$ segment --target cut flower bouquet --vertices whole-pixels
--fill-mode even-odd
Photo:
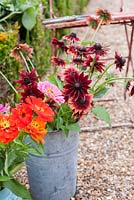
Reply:
[[[51,62],[53,66],[52,72],[45,76],[45,78],[39,76],[36,68],[31,61],[33,52],[33,49],[26,44],[18,44],[12,51],[10,55],[22,64],[23,70],[19,73],[20,79],[15,81],[18,85],[16,90],[14,87],[6,78],[2,72],[0,72],[2,76],[6,79],[17,95],[19,103],[16,108],[12,108],[12,114],[20,127],[21,128],[25,127],[27,132],[30,133],[34,140],[43,143],[46,132],[43,128],[44,126],[48,130],[63,130],[66,136],[70,130],[80,130],[77,122],[90,112],[92,112],[99,118],[107,122],[111,126],[110,118],[105,108],[98,106],[94,107],[93,102],[93,98],[101,98],[108,91],[110,87],[113,87],[114,83],[118,81],[126,81],[125,87],[129,89],[133,78],[121,77],[110,70],[114,68],[121,72],[127,60],[115,51],[114,58],[114,62],[106,64],[104,57],[107,55],[109,48],[93,41],[85,42],[81,42],[74,32],[63,37],[63,41],[56,38],[52,38],[51,44],[59,53],[59,55],[66,55],[65,59],[60,58],[60,56],[52,56]],[[133,96],[133,86],[129,94]],[[37,134],[34,132],[33,127],[38,129]],[[34,111],[34,119],[31,113]],[[28,123],[22,123],[22,119]]]

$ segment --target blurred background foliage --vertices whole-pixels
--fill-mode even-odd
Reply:
[[[33,62],[37,69],[39,76],[44,76],[50,67],[51,63],[50,64],[51,54],[51,48],[50,43],[52,35],[51,34],[51,30],[45,30],[41,22],[45,19],[50,18],[49,7],[49,0],[0,0],[0,59],[0,69],[10,81],[14,84],[14,80],[18,78],[18,72],[22,67],[14,59],[9,56],[11,50],[16,44],[21,43],[28,43],[34,50]],[[53,7],[54,13],[56,17],[65,16],[69,16],[77,14],[81,14],[82,10],[87,4],[89,0],[53,0]],[[8,99],[9,95],[11,100],[12,92],[8,85],[2,77],[0,77],[0,102],[6,101],[10,100]],[[68,29],[63,30],[59,30],[57,34],[60,39],[62,35],[69,33]]]

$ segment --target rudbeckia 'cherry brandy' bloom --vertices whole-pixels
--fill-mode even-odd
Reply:
[[[26,99],[26,104],[27,102],[29,106],[38,116],[39,118],[40,116],[40,119],[46,122],[52,122],[53,120],[54,115],[55,115],[52,109],[44,102],[43,101],[41,98],[37,98],[33,96],[28,97]]]
[[[21,100],[22,102],[26,102],[26,98],[30,96],[34,96],[38,98],[44,99],[44,95],[41,91],[37,89],[37,85],[35,86],[25,88],[24,92],[22,92],[20,93],[22,97]]]
[[[63,77],[65,80],[69,78],[67,77],[72,77],[79,74],[79,70],[75,67],[74,66],[70,66],[68,67],[64,70],[62,71]]]
[[[72,43],[77,42],[81,40],[76,36],[76,33],[72,33],[69,35],[63,36],[63,39],[65,39],[69,41],[70,41],[74,42]]]
[[[17,126],[15,122],[11,117],[12,116],[3,115],[5,114],[0,114],[0,142],[5,143],[3,144],[7,144],[15,139],[18,135],[18,130]]]
[[[46,124],[46,122],[42,120],[38,117],[36,117],[32,119],[31,123],[29,123],[25,130],[26,132],[30,134],[32,138],[38,142],[44,143],[44,137],[47,132],[46,128],[45,130]]]
[[[126,60],[126,59],[118,54],[119,53],[115,52],[115,59],[116,69],[119,69],[119,71],[122,71],[124,64],[125,66]]]
[[[83,72],[79,74],[77,74],[77,73],[72,76],[68,76],[65,81],[64,90],[65,97],[66,96],[70,98],[74,98],[76,100],[80,97],[82,98],[83,97],[88,93],[89,85],[91,82],[91,80],[88,80],[88,76],[86,74],[85,76]]]
[[[51,62],[59,66],[65,66],[66,63],[65,62],[63,59],[55,57],[52,57]]]
[[[20,104],[18,104],[16,108],[12,108],[11,113],[12,111],[12,118],[15,122],[16,121],[18,127],[21,129],[25,128],[32,120],[32,109],[29,107],[30,106],[24,103]]]
[[[87,57],[84,61],[83,66],[86,67],[90,67],[92,62],[93,62],[93,57],[91,56],[87,56]]]
[[[62,49],[63,51],[67,51],[67,48],[63,41],[60,41],[55,38],[53,38],[50,43],[52,45],[54,45],[58,50],[59,48]]]
[[[99,70],[100,74],[103,70],[104,72],[104,65],[105,67],[104,62],[100,61],[99,62],[99,58],[100,58],[97,54],[94,58],[90,56],[86,57],[88,58],[84,60],[84,62],[83,66],[86,67],[90,67],[91,69],[92,74],[96,68],[98,72]]]
[[[102,46],[100,43],[96,43],[94,44],[90,47],[88,49],[91,54],[95,54],[101,56],[105,56],[106,55],[108,50],[107,47]]]
[[[94,65],[93,70],[93,72],[96,67],[97,71],[99,71],[101,74],[104,70],[104,66],[105,68],[104,62],[100,61],[99,60],[99,56],[97,55],[95,59],[96,59]],[[92,70],[92,69],[91,68],[91,70]]]
[[[72,98],[69,99],[69,103],[70,107],[73,111],[73,117],[76,118],[80,118],[84,115],[87,114],[89,110],[90,110],[92,106],[91,107],[92,99],[93,95],[91,94],[86,94],[85,96],[81,98],[80,96],[77,100],[76,100]]]
[[[58,87],[54,85],[47,81],[43,81],[45,82],[39,82],[38,84],[38,88],[43,94],[49,98],[54,100],[55,102],[60,103],[64,103],[64,98],[62,93],[58,88]]]
[[[22,52],[24,54],[26,59],[31,58],[32,58],[33,49],[29,47],[29,44],[28,46],[25,42],[25,44],[19,44],[14,47],[10,54],[10,56],[14,58],[20,62],[23,63],[21,62],[25,62],[24,61],[21,54],[19,53]]]
[[[77,65],[83,65],[84,62],[81,57],[77,57],[73,59],[72,63],[76,64]]]
[[[26,72],[28,71],[22,72],[19,73],[20,79],[15,81],[15,82],[20,84],[21,85],[17,88],[20,89],[25,89],[26,87],[30,87],[38,84],[37,83],[38,78],[35,73],[36,73],[36,69],[32,69],[31,72]]]

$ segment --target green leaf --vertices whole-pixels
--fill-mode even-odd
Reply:
[[[93,108],[92,111],[95,116],[100,119],[104,121],[109,124],[110,128],[111,127],[111,123],[109,114],[108,113],[104,107],[100,106],[97,106]]]
[[[0,171],[3,170],[4,164],[4,159],[2,158],[0,158]]]
[[[99,91],[94,94],[94,98],[100,98],[104,96],[108,90],[110,88],[105,87],[99,90]]]
[[[25,28],[29,31],[35,26],[36,22],[36,13],[37,15],[35,8],[33,7],[29,7],[31,8],[26,9],[24,13],[23,14],[22,19],[22,23]]]
[[[4,170],[7,175],[9,175],[8,168],[8,153],[6,151],[6,156],[4,166]]]
[[[14,179],[10,179],[12,180],[5,181],[3,185],[5,185],[3,186],[9,189],[15,194],[18,196],[19,196],[28,200],[32,200],[30,193],[26,188],[26,187],[22,185]]]
[[[49,77],[47,77],[47,80],[51,82],[51,83],[55,85],[60,89],[64,88],[63,87],[62,82],[54,75],[49,75]]]
[[[29,153],[36,155],[40,155],[40,152],[36,149],[34,147],[30,147],[28,150]]]
[[[80,131],[80,125],[79,127],[78,123],[73,123],[75,124],[70,124],[66,127],[70,130],[75,131]]]
[[[57,124],[57,130],[59,130],[63,124],[63,119],[60,117],[58,117],[57,122],[56,126]]]
[[[15,160],[17,156],[18,155],[16,155],[14,150],[13,150],[7,154],[7,167],[9,168]]]
[[[12,178],[9,176],[0,176],[0,182],[2,182],[10,180]]]
[[[69,132],[69,128],[68,130],[65,126],[62,126],[61,129],[66,137],[68,137]]]
[[[81,42],[81,45],[86,46],[86,45],[90,45],[94,44],[94,41],[85,41]]]

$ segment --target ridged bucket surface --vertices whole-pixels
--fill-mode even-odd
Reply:
[[[78,137],[79,133],[77,132],[70,132],[68,137],[65,137],[63,133],[61,132],[50,132],[46,135],[45,140],[45,156],[37,156],[31,155],[29,159],[26,161],[30,186],[30,189],[33,200],[68,200],[75,194],[76,188],[77,166],[77,159],[78,141]]]
[[[18,197],[9,190],[10,189],[5,188],[4,189],[0,191],[0,200],[22,200],[22,198],[20,197]]]

